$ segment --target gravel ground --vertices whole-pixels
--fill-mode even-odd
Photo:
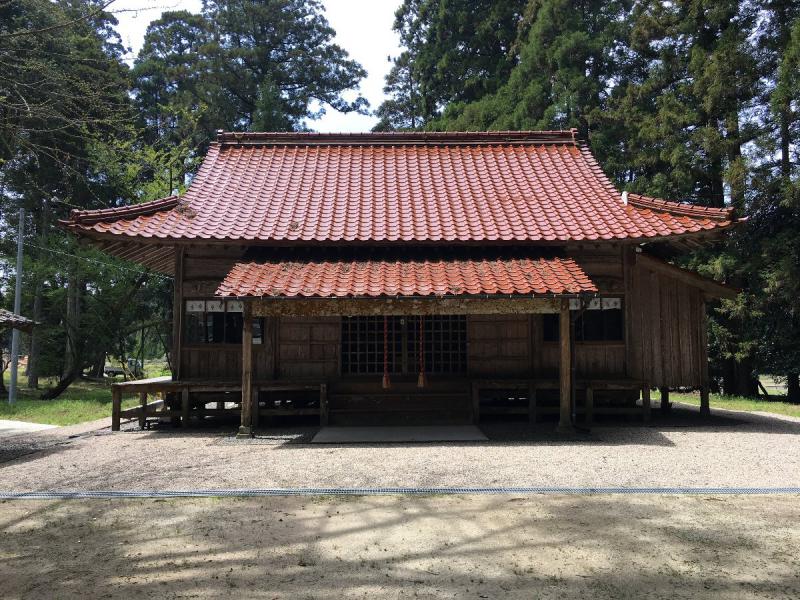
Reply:
[[[317,429],[274,429],[263,432],[254,441],[234,439],[230,430],[189,430],[137,431],[132,424],[127,432],[92,431],[92,424],[31,434],[0,458],[0,490],[8,492],[56,490],[176,490],[289,487],[484,487],[507,486],[621,487],[800,487],[800,420],[730,412],[704,419],[691,409],[680,409],[670,418],[645,428],[637,424],[594,428],[590,434],[565,439],[554,432],[552,424],[543,424],[532,430],[523,424],[482,425],[491,441],[464,443],[313,445],[307,443]]]
[[[496,496],[360,497],[296,497],[158,500],[14,501],[0,503],[0,577],[3,599],[186,598],[330,599],[349,598],[444,598],[729,599],[800,598],[800,496],[548,496],[534,495],[521,497]]]

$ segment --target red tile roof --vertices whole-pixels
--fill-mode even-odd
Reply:
[[[572,259],[558,258],[514,258],[505,260],[469,259],[435,260],[393,260],[294,262],[271,261],[266,263],[248,262],[235,264],[217,290],[215,295],[227,297],[341,297],[500,295],[538,295],[596,293],[597,288],[582,269]]]
[[[732,211],[724,209],[707,209],[630,194],[626,203],[574,132],[498,132],[488,133],[258,134],[222,134],[210,149],[202,167],[184,195],[127,207],[97,211],[74,211],[65,226],[94,238],[108,236],[160,240],[218,240],[250,243],[369,242],[552,242],[657,238],[718,229],[732,224]]]

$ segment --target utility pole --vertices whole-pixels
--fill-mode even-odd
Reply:
[[[24,215],[24,208],[20,207],[19,212],[18,237],[17,244],[16,281],[15,291],[14,312],[18,316],[21,312],[22,278],[23,260]],[[20,331],[16,328],[12,328],[11,364],[10,382],[9,391],[8,402],[11,406],[16,402],[19,354]]]

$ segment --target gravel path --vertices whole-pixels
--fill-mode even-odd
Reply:
[[[186,598],[328,599],[355,598],[549,598],[697,600],[800,597],[800,500],[799,496],[536,496],[487,496],[253,498],[170,500],[16,501],[0,503],[0,577],[3,599]]]
[[[532,431],[524,424],[481,426],[491,441],[468,443],[317,445],[306,444],[316,429],[270,430],[251,441],[235,440],[228,431],[204,430],[130,431],[111,434],[107,429],[92,431],[88,424],[78,431],[65,428],[30,435],[27,453],[17,450],[0,463],[0,490],[11,492],[55,490],[176,490],[290,487],[482,487],[511,486],[614,487],[800,487],[800,420],[730,412],[705,419],[692,410],[680,409],[672,417],[651,427],[632,425],[595,428],[590,435],[566,439],[554,433],[552,425],[544,424]]]

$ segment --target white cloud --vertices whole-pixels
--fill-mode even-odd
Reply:
[[[391,29],[394,19],[394,13],[399,4],[399,0],[323,0],[327,19],[336,32],[336,43],[342,47],[367,70],[368,75],[361,83],[360,93],[370,101],[372,111],[380,104],[384,97],[383,91],[384,79],[390,68],[387,58],[399,54],[397,35]],[[119,21],[118,29],[124,45],[132,50],[128,58],[131,62],[141,47],[148,24],[159,17],[162,12],[170,10],[187,10],[191,12],[200,12],[202,0],[117,0],[109,7]],[[367,131],[377,122],[374,117],[350,113],[345,115],[329,108],[320,120],[309,122],[316,131],[352,132]]]

